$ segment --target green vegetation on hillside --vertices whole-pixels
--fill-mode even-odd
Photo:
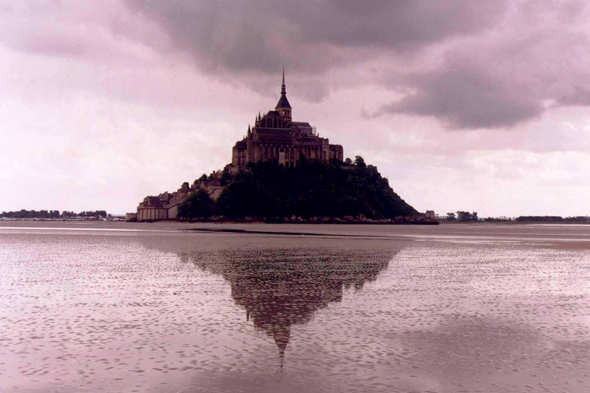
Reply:
[[[304,161],[296,168],[285,168],[274,162],[262,162],[250,165],[247,171],[242,171],[231,177],[225,169],[224,176],[228,183],[218,200],[212,205],[200,195],[196,193],[181,205],[180,211],[181,217],[187,218],[206,217],[205,212],[229,218],[258,217],[268,219],[279,219],[295,216],[307,219],[315,217],[331,217],[336,218],[364,216],[369,219],[386,219],[417,214],[416,210],[401,199],[390,187],[387,179],[383,178],[374,166],[366,165],[362,157],[357,157],[354,163],[326,164],[315,161]]]
[[[205,218],[211,217],[214,213],[214,203],[204,189],[200,189],[196,192],[191,193],[183,203],[179,207],[179,217],[190,219]]]

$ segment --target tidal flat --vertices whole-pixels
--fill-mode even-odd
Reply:
[[[415,226],[275,225],[253,224],[233,225],[160,223],[50,222],[0,222],[0,391],[20,393],[55,392],[435,392],[554,392],[587,393],[590,389],[590,225],[508,225],[494,224]]]

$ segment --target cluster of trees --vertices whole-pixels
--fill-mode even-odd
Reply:
[[[84,211],[80,213],[75,213],[72,211],[64,211],[60,214],[59,210],[42,210],[38,211],[34,210],[28,210],[22,209],[19,211],[15,211],[5,212],[5,211],[0,214],[0,218],[8,218],[23,219],[30,218],[53,219],[65,218],[86,217],[93,217],[98,216],[106,218],[107,216],[107,212],[103,210],[91,211]]]
[[[483,220],[486,222],[510,222],[514,220],[511,217],[501,216],[498,217],[487,217]]]
[[[189,219],[208,218],[215,214],[215,204],[204,189],[200,189],[195,192],[191,193],[187,198],[179,207],[178,217]]]
[[[2,212],[0,215],[1,218],[14,218],[18,219],[31,218],[43,218],[47,219],[52,218],[60,218],[60,212],[57,210],[42,210],[38,211],[34,210],[28,210],[22,209],[19,211]]]
[[[214,203],[203,189],[190,195],[180,207],[179,216],[185,218],[207,218],[215,215],[230,218],[258,217],[263,218],[282,218],[294,216],[306,218],[325,217],[365,216],[370,219],[394,218],[401,216],[411,216],[417,213],[415,209],[400,198],[390,187],[387,179],[382,177],[375,166],[366,165],[362,157],[357,156],[353,163],[351,159],[339,164],[326,164],[316,161],[302,160],[297,168],[285,168],[275,162],[262,162],[249,165],[248,170],[231,176],[226,168],[222,175],[228,182],[219,199]]]
[[[565,220],[568,221],[582,223],[586,223],[590,222],[590,217],[588,216],[573,216],[571,217],[566,217]]]
[[[586,223],[590,222],[590,217],[586,216],[575,216],[563,218],[562,216],[520,216],[515,220],[518,222],[567,222]]]
[[[95,211],[83,211],[79,213],[78,212],[78,217],[94,217],[99,216],[105,218],[107,217],[107,212],[103,210],[97,210]]]
[[[520,216],[514,219],[510,217],[501,216],[499,217],[488,217],[482,220],[488,222],[510,222],[514,221],[519,222],[553,222],[576,223],[590,223],[590,216],[574,216],[565,218],[560,216]],[[477,212],[470,213],[465,211],[457,211],[456,213],[450,212],[443,218],[449,221],[477,221],[479,220]]]
[[[538,221],[547,222],[556,222],[563,221],[563,217],[559,216],[520,216],[515,220],[518,222],[540,222]]]
[[[463,222],[470,221],[477,221],[479,220],[477,212],[474,212],[470,213],[466,211],[457,211],[456,214],[452,212],[447,213],[446,218],[447,221],[459,221]]]

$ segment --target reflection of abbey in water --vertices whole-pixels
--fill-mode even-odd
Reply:
[[[236,303],[245,309],[247,320],[251,321],[257,330],[262,331],[273,338],[279,350],[282,365],[284,354],[290,339],[292,325],[308,323],[317,311],[326,307],[333,302],[340,302],[346,289],[360,290],[365,283],[376,280],[379,274],[388,266],[389,262],[399,250],[393,248],[390,242],[374,241],[322,241],[318,239],[306,242],[310,249],[301,244],[298,248],[271,248],[233,247],[213,250],[209,244],[191,244],[192,250],[184,244],[172,245],[170,239],[155,247],[161,251],[175,251],[184,262],[192,262],[200,268],[222,276],[230,283],[232,297]],[[155,243],[149,243],[145,247],[152,248]]]

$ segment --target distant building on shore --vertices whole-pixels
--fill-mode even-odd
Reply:
[[[240,169],[244,169],[248,164],[263,161],[275,161],[286,167],[296,167],[302,156],[309,160],[318,160],[326,163],[343,161],[343,146],[330,144],[328,138],[321,138],[310,124],[306,122],[292,122],[292,108],[286,96],[285,74],[283,70],[283,79],[280,98],[274,110],[267,112],[264,116],[258,115],[255,120],[253,127],[248,126],[247,136],[235,144],[232,153],[232,169],[235,173]]]
[[[137,209],[137,222],[168,220],[174,220],[178,218],[178,211],[180,205],[191,193],[203,188],[209,195],[215,201],[220,195],[223,188],[220,181],[221,175],[221,171],[215,171],[209,178],[196,180],[191,186],[187,181],[175,192],[171,193],[167,192],[162,193],[157,196],[147,196],[139,205]]]
[[[247,136],[236,143],[232,150],[232,161],[230,169],[234,174],[241,170],[246,169],[248,164],[264,161],[274,161],[286,167],[296,167],[302,158],[309,160],[318,160],[325,163],[343,161],[343,147],[339,145],[332,145],[327,138],[321,138],[308,122],[292,122],[292,108],[286,96],[285,74],[283,70],[283,78],[280,98],[274,110],[267,112],[264,116],[258,115],[255,120],[254,127],[248,126]],[[137,209],[137,222],[148,221],[171,220],[177,219],[179,206],[192,192],[203,188],[214,201],[219,197],[223,188],[221,184],[221,171],[216,171],[207,179],[199,179],[190,186],[186,181],[176,192],[171,193],[165,192],[157,196],[147,196],[139,205]]]

